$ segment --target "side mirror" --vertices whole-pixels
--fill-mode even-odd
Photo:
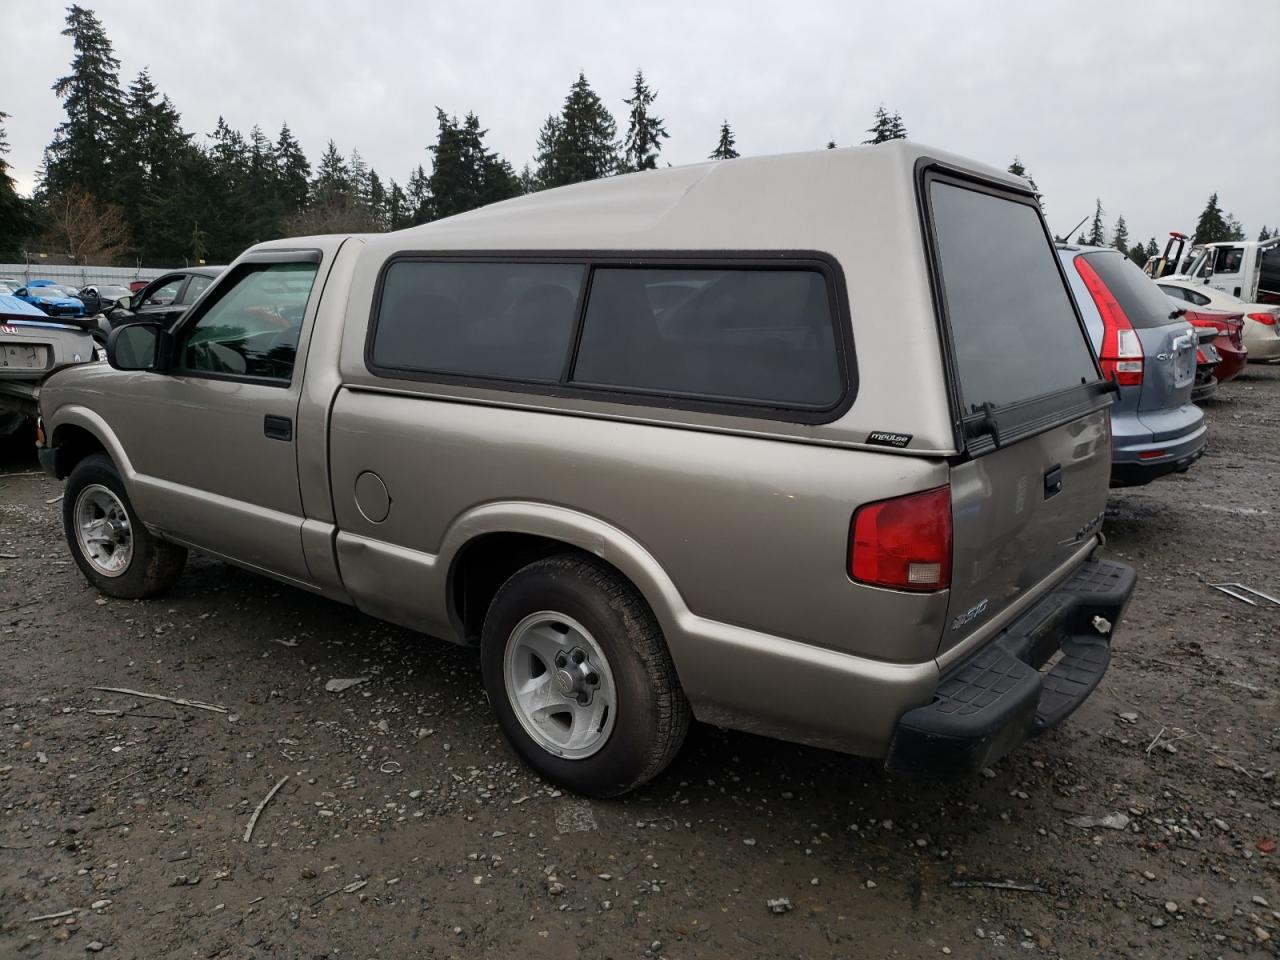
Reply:
[[[1199,274],[1200,278],[1207,280],[1212,276],[1212,268],[1210,263],[1206,262],[1201,269]]]
[[[115,302],[115,306],[124,310],[129,310],[132,303],[132,295],[127,295],[117,299]]]
[[[158,323],[136,323],[119,326],[110,333],[106,346],[107,360],[113,368],[126,371],[162,371],[167,365],[167,356],[170,339],[168,332]]]

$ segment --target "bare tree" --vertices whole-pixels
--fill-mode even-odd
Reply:
[[[341,233],[362,233],[381,232],[385,229],[381,227],[366,206],[349,197],[340,195],[329,198],[314,200],[304,209],[287,218],[284,223],[286,236],[302,236]]]
[[[97,202],[93,196],[77,186],[72,186],[48,198],[45,207],[50,224],[49,242],[66,253],[72,263],[85,264],[108,265],[124,253],[128,242],[128,234],[122,208],[117,205]]]

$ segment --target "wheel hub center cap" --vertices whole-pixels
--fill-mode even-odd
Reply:
[[[555,672],[554,681],[558,690],[562,695],[567,697],[574,696],[577,691],[577,679],[568,670],[560,669]]]

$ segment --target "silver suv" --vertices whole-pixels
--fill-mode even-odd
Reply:
[[[190,546],[426,634],[480,647],[484,685],[505,736],[546,777],[588,795],[618,795],[656,776],[676,754],[691,719],[880,758],[891,770],[940,775],[970,774],[1071,713],[1100,682],[1114,627],[1135,584],[1131,568],[1101,559],[1098,532],[1109,487],[1111,386],[1101,375],[1035,198],[1025,181],[957,157],[902,142],[882,146],[708,163],[554,189],[391,235],[307,237],[258,245],[239,259],[173,324],[135,323],[112,333],[107,364],[55,374],[42,393],[46,468],[67,481],[63,520],[72,556],[93,585],[112,596],[147,597],[173,583]]]

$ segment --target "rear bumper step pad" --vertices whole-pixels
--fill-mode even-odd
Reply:
[[[1111,630],[1119,621],[1135,586],[1135,573],[1129,565],[1092,558],[972,656],[941,678],[933,702],[906,712],[899,721],[885,762],[888,771],[951,779],[973,775],[1025,741],[1064,720],[1094,691],[1109,665]]]

